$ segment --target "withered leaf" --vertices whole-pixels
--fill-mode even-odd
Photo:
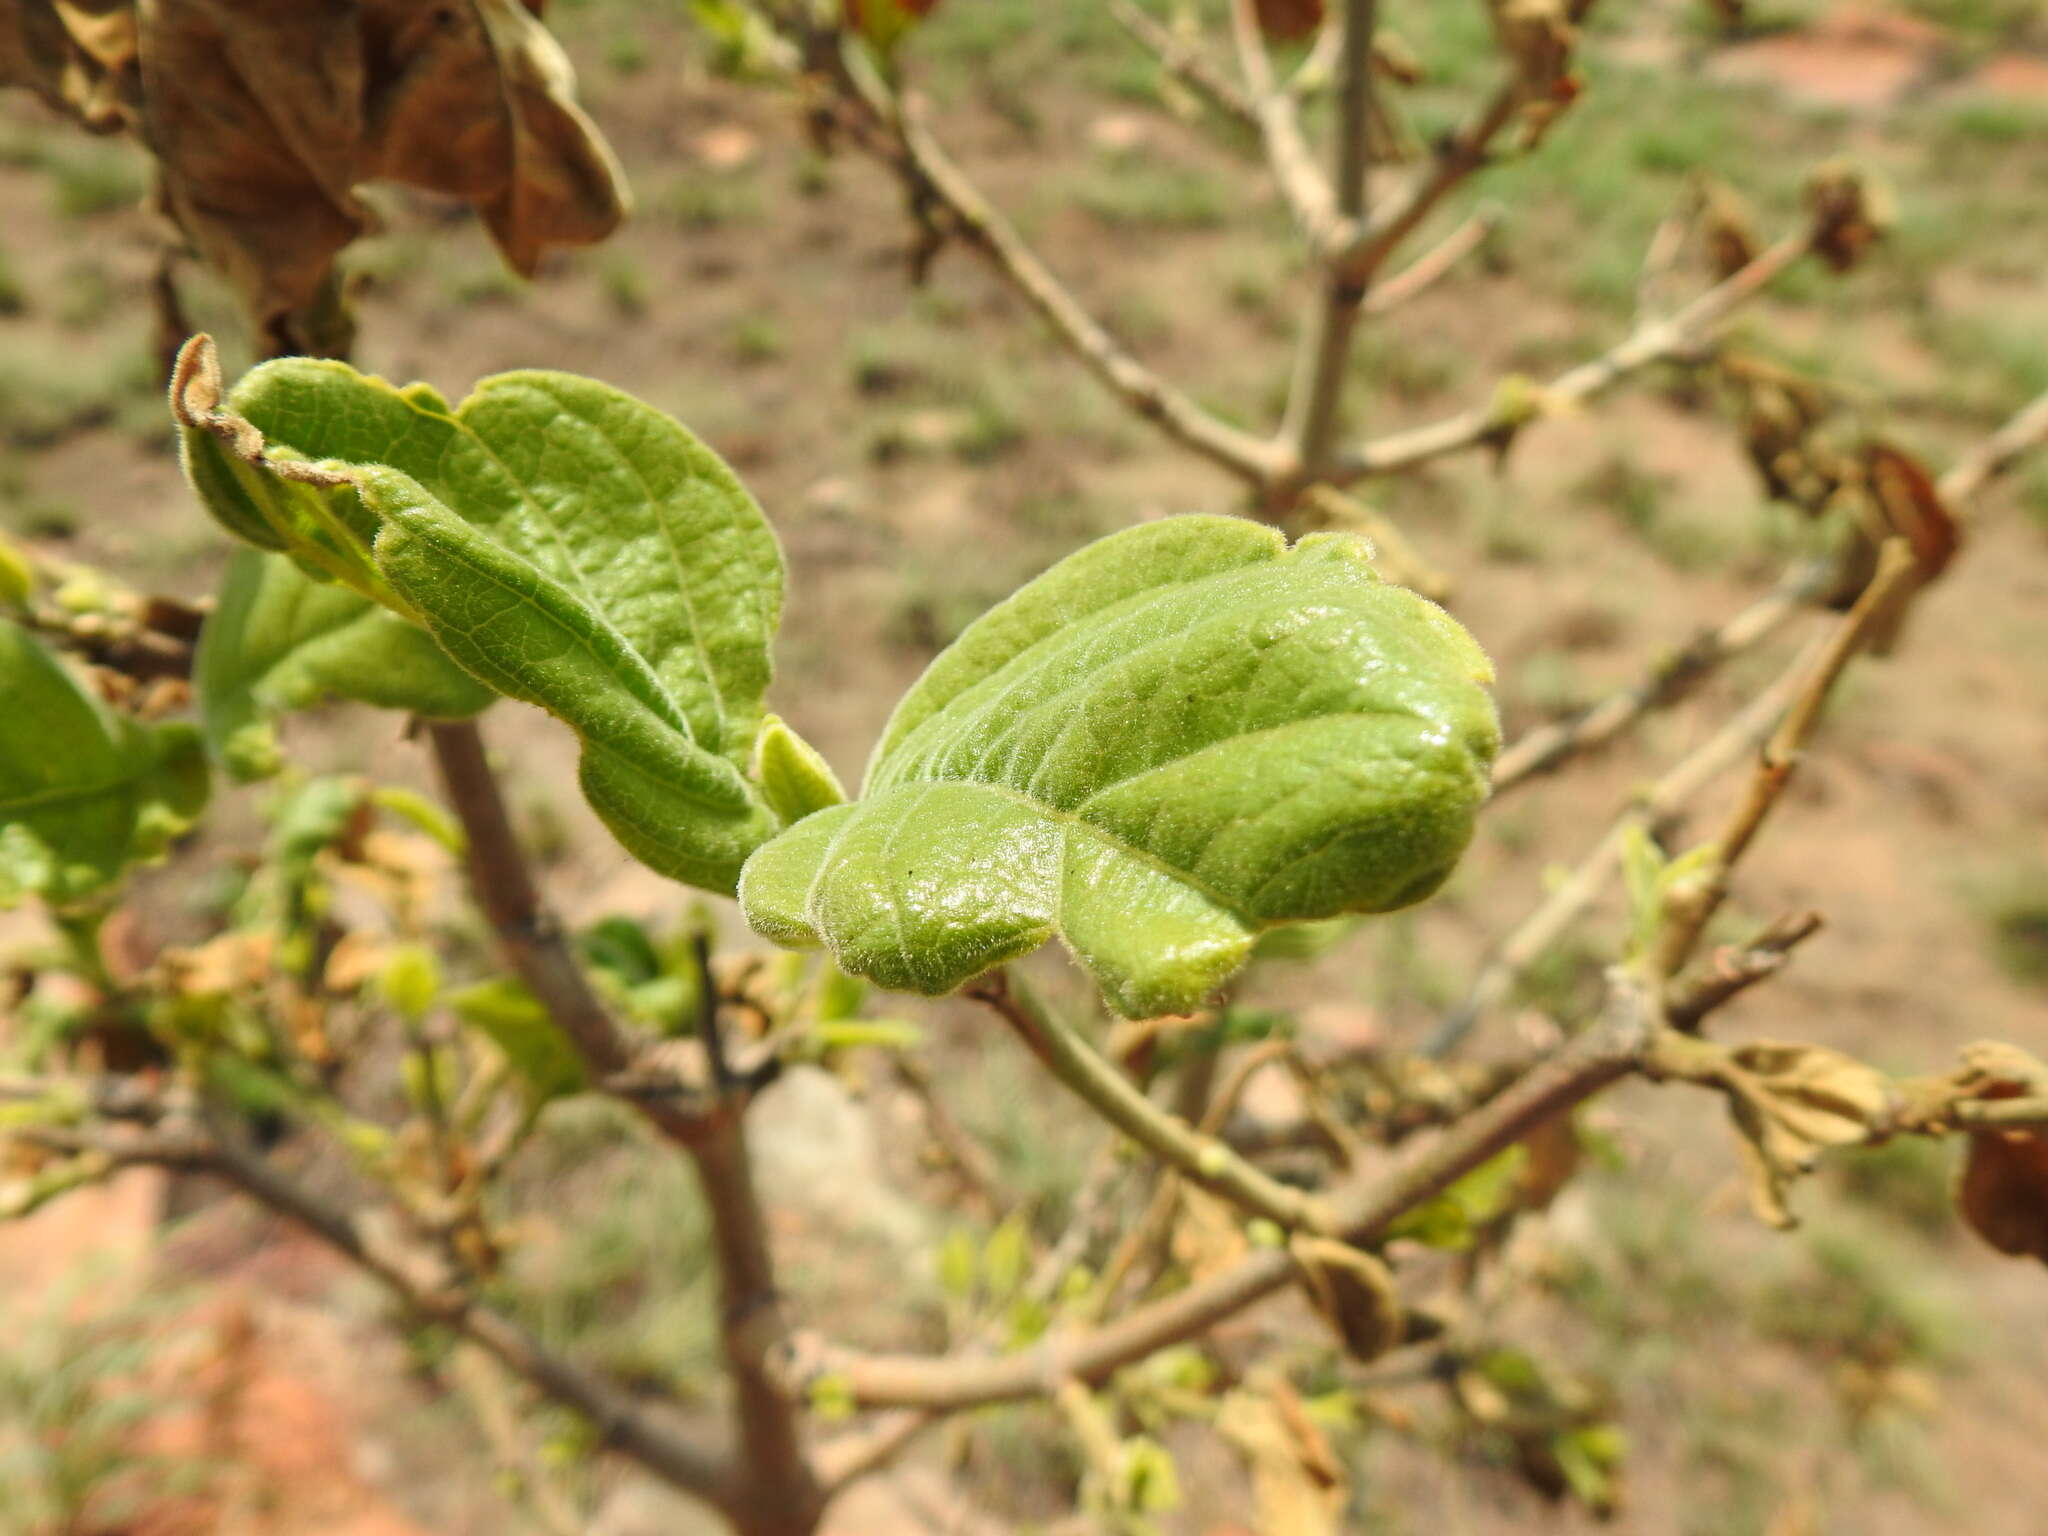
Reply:
[[[1287,1383],[1276,1378],[1229,1393],[1218,1407],[1216,1429],[1241,1450],[1250,1463],[1259,1530],[1269,1536],[1339,1536],[1349,1486],[1343,1468]]]
[[[1720,1083],[1727,1095],[1749,1173],[1752,1204],[1761,1220],[1781,1228],[1796,1224],[1785,1198],[1792,1181],[1810,1171],[1825,1150],[1861,1144],[1886,1133],[1895,1115],[1897,1095],[1886,1075],[1839,1052],[1816,1046],[1757,1041],[1732,1050]]]
[[[1278,41],[1298,41],[1314,34],[1322,25],[1325,15],[1324,0],[1256,0],[1255,11],[1261,31],[1266,37]]]
[[[156,156],[164,208],[203,256],[235,287],[262,328],[275,335],[277,318],[314,307],[330,281],[334,256],[371,223],[355,188],[379,178],[464,198],[477,208],[509,264],[529,276],[547,247],[599,241],[615,227],[627,204],[623,177],[603,138],[576,105],[567,57],[522,0],[0,0],[0,84],[26,85],[93,128],[128,127]]]
[[[1874,497],[1890,529],[1908,540],[1912,547],[1922,576],[1932,578],[1946,568],[1961,541],[1958,524],[1940,496],[1935,480],[1916,458],[1885,443],[1873,441],[1865,447],[1865,469]]]
[[[1959,1211],[1972,1229],[1997,1251],[2012,1256],[2030,1256],[2048,1264],[2048,1139],[2033,1131],[1978,1131],[1970,1134],[1957,1196]]]
[[[1360,1361],[1373,1360],[1401,1341],[1405,1317],[1392,1275],[1379,1258],[1345,1242],[1298,1234],[1288,1245],[1301,1273],[1302,1288],[1313,1305],[1337,1334],[1349,1355]]]

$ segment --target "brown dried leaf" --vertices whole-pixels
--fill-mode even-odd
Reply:
[[[1300,1271],[1302,1287],[1312,1304],[1339,1336],[1348,1354],[1360,1361],[1371,1361],[1401,1341],[1404,1328],[1404,1313],[1392,1275],[1379,1258],[1345,1242],[1298,1234],[1288,1245]]]
[[[1583,1151],[1574,1119],[1569,1113],[1562,1113],[1542,1122],[1521,1140],[1527,1154],[1516,1176],[1517,1205],[1529,1211],[1545,1211],[1575,1174],[1581,1163]]]
[[[1286,1382],[1276,1379],[1229,1393],[1220,1405],[1215,1423],[1218,1431],[1240,1449],[1251,1465],[1254,1496],[1261,1536],[1339,1536],[1349,1486],[1342,1467]]]
[[[1942,500],[1934,478],[1916,458],[1884,443],[1873,441],[1865,448],[1865,470],[1874,497],[1888,526],[1911,543],[1923,579],[1939,575],[1952,559],[1960,543],[1959,525]]]
[[[623,178],[603,139],[573,101],[573,77],[565,56],[537,19],[538,7],[508,0],[117,0],[7,0],[0,4],[0,84],[25,84],[95,128],[129,127],[156,155],[165,209],[273,334],[280,316],[319,311],[330,290],[333,258],[371,221],[354,188],[379,177],[461,197],[475,205],[511,266],[530,276],[546,247],[600,240],[616,226],[626,206]]]
[[[163,988],[173,994],[187,996],[218,996],[258,988],[271,974],[272,935],[260,932],[230,931],[194,948],[164,950],[156,963]]]
[[[2048,1139],[2034,1131],[1981,1131],[1970,1134],[1957,1196],[1958,1209],[1968,1225],[1994,1249],[2010,1256],[2030,1256],[2048,1264]]]
[[[1298,41],[1313,35],[1321,26],[1325,18],[1324,0],[1255,0],[1255,9],[1261,31],[1269,39],[1284,42]]]
[[[1897,1095],[1889,1079],[1875,1069],[1835,1051],[1816,1046],[1759,1041],[1734,1049],[1720,1081],[1728,1096],[1750,1182],[1751,1203],[1762,1221],[1785,1228],[1796,1222],[1784,1198],[1792,1182],[1810,1171],[1826,1149],[1862,1144],[1887,1133],[1896,1117]]]
[[[1853,269],[1872,246],[1887,232],[1896,217],[1889,191],[1854,166],[1836,160],[1817,168],[1806,184],[1806,202],[1814,220],[1812,235],[1813,250],[1833,271],[1840,273]]]

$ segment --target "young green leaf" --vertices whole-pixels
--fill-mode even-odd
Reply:
[[[244,549],[232,560],[215,609],[202,631],[194,666],[195,691],[209,748],[240,778],[264,777],[281,765],[271,717],[334,697],[441,718],[463,718],[482,710],[496,696],[449,660],[430,635],[344,586],[316,581],[282,556]]]
[[[187,725],[144,725],[98,704],[46,648],[17,624],[0,620],[0,794],[0,906],[32,893],[60,903],[89,895],[116,879],[128,865],[159,854],[202,810],[209,788],[200,737]]]
[[[1126,1015],[1188,1011],[1244,963],[1259,932],[1278,925],[1395,908],[1424,898],[1447,876],[1468,840],[1499,739],[1484,653],[1439,607],[1376,578],[1362,540],[1317,534],[1290,548],[1275,531],[1232,518],[1186,516],[1125,531],[1070,557],[972,625],[900,703],[873,758],[861,799],[804,818],[754,855],[742,876],[741,901],[756,930],[787,945],[824,944],[841,967],[894,988],[938,994],[1059,934]]]
[[[847,796],[828,762],[776,715],[767,715],[757,741],[753,774],[769,803],[785,821],[793,823],[812,813],[845,802]]]
[[[620,392],[570,375],[530,372],[488,378],[455,409],[424,384],[399,389],[334,362],[285,358],[245,376],[223,409],[209,346],[201,339],[182,358],[173,391],[193,483],[230,532],[275,546],[425,626],[459,667],[495,690],[544,707],[583,739],[582,784],[594,807],[630,851],[664,874],[729,893],[744,859],[781,821],[746,774],[753,764],[783,587],[780,552],[758,508],[723,463],[671,419]]]

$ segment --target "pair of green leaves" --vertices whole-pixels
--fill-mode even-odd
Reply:
[[[39,642],[18,624],[0,619],[0,907],[31,893],[60,904],[87,899],[113,883],[129,864],[155,857],[198,815],[209,793],[206,765],[197,735],[187,725],[148,725],[106,708]]]
[[[542,705],[580,735],[584,793],[629,850],[664,874],[739,897],[755,929],[789,946],[824,945],[841,968],[894,988],[938,994],[1059,934],[1127,1015],[1189,1010],[1244,964],[1261,933],[1282,925],[1404,906],[1435,889],[1465,847],[1499,739],[1485,656],[1440,608],[1375,576],[1363,540],[1317,534],[1290,548],[1272,529],[1220,516],[1175,518],[1113,535],[1063,562],[971,626],[897,706],[853,805],[816,754],[762,710],[783,576],[773,534],[731,472],[677,423],[617,391],[570,375],[530,372],[488,378],[457,408],[421,384],[399,389],[334,363],[285,359],[250,373],[223,406],[205,353],[189,353],[174,389],[192,481],[229,529],[350,590],[299,604],[270,629],[318,642],[258,644],[267,586],[299,575],[248,574],[249,601],[222,604],[218,672],[263,680],[234,698],[295,700],[322,686],[368,698],[359,680],[420,670],[410,708],[467,707],[443,659],[490,690]],[[216,737],[232,742],[253,711],[216,707]],[[440,654],[388,626],[421,624]]]

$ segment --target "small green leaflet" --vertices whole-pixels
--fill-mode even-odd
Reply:
[[[18,624],[0,619],[0,847],[0,907],[31,893],[61,904],[91,896],[116,880],[129,865],[159,856],[196,817],[208,798],[209,784],[200,738],[188,725],[147,725],[101,705],[45,647]]]
[[[334,697],[439,718],[465,718],[485,708],[496,695],[454,664],[426,632],[339,583],[316,581],[286,557],[243,548],[232,559],[215,608],[203,629],[194,666],[194,685],[204,732],[211,750],[238,778],[263,778],[282,765],[271,718]]]
[[[1189,1011],[1245,963],[1259,934],[1276,926],[1406,906],[1432,892],[1467,844],[1499,740],[1488,662],[1473,639],[1438,607],[1375,576],[1361,539],[1316,534],[1291,547],[1273,530],[1229,517],[1181,517],[1117,533],[1068,558],[969,627],[900,703],[873,757],[861,798],[801,819],[748,861],[740,899],[756,931],[790,946],[823,944],[842,968],[890,987],[937,995],[1059,934],[1126,1016]]]

